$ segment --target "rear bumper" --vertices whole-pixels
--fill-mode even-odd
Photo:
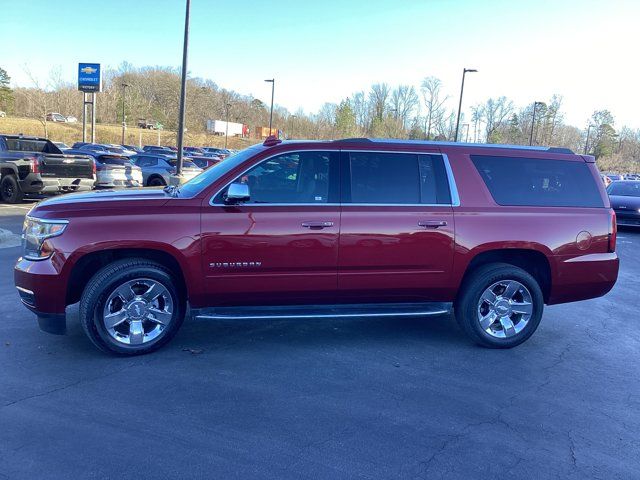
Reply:
[[[96,187],[138,187],[143,186],[141,173],[137,174],[124,174],[124,173],[104,171],[105,172],[99,172],[95,184]]]
[[[616,283],[619,269],[619,259],[616,253],[603,253],[599,254],[591,254],[575,257],[557,257],[557,271],[552,283],[548,304],[564,303],[600,297],[609,292]]]
[[[95,178],[43,178],[42,176],[34,174],[30,174],[19,182],[19,186],[24,193],[55,193],[81,191],[88,191],[93,189]]]

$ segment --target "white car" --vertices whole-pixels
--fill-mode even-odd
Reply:
[[[78,121],[78,119],[74,116],[67,116],[66,118],[66,122],[69,123],[77,123]]]
[[[0,118],[5,117],[6,117],[6,113],[4,111],[0,111]]]

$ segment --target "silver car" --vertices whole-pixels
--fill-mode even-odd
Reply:
[[[142,169],[143,181],[144,186],[161,186],[168,185],[170,176],[176,172],[177,157],[145,153],[132,156],[131,162]],[[204,171],[190,160],[183,158],[183,163],[182,174],[185,180],[189,180]]]

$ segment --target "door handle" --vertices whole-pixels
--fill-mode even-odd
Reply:
[[[301,225],[306,228],[315,229],[320,229],[324,228],[333,227],[334,226],[334,222],[328,221],[322,221],[320,222],[303,222]]]
[[[418,221],[418,226],[426,228],[436,228],[440,227],[447,226],[447,221],[420,221],[419,223]]]

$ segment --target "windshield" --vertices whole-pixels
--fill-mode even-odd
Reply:
[[[256,144],[232,155],[223,161],[209,168],[180,187],[180,196],[189,198],[196,195],[219,178],[223,176],[253,156],[266,149],[262,144]]]
[[[640,197],[640,182],[628,182],[630,183],[622,182],[615,182],[608,187],[608,191],[609,195],[625,196]]]

